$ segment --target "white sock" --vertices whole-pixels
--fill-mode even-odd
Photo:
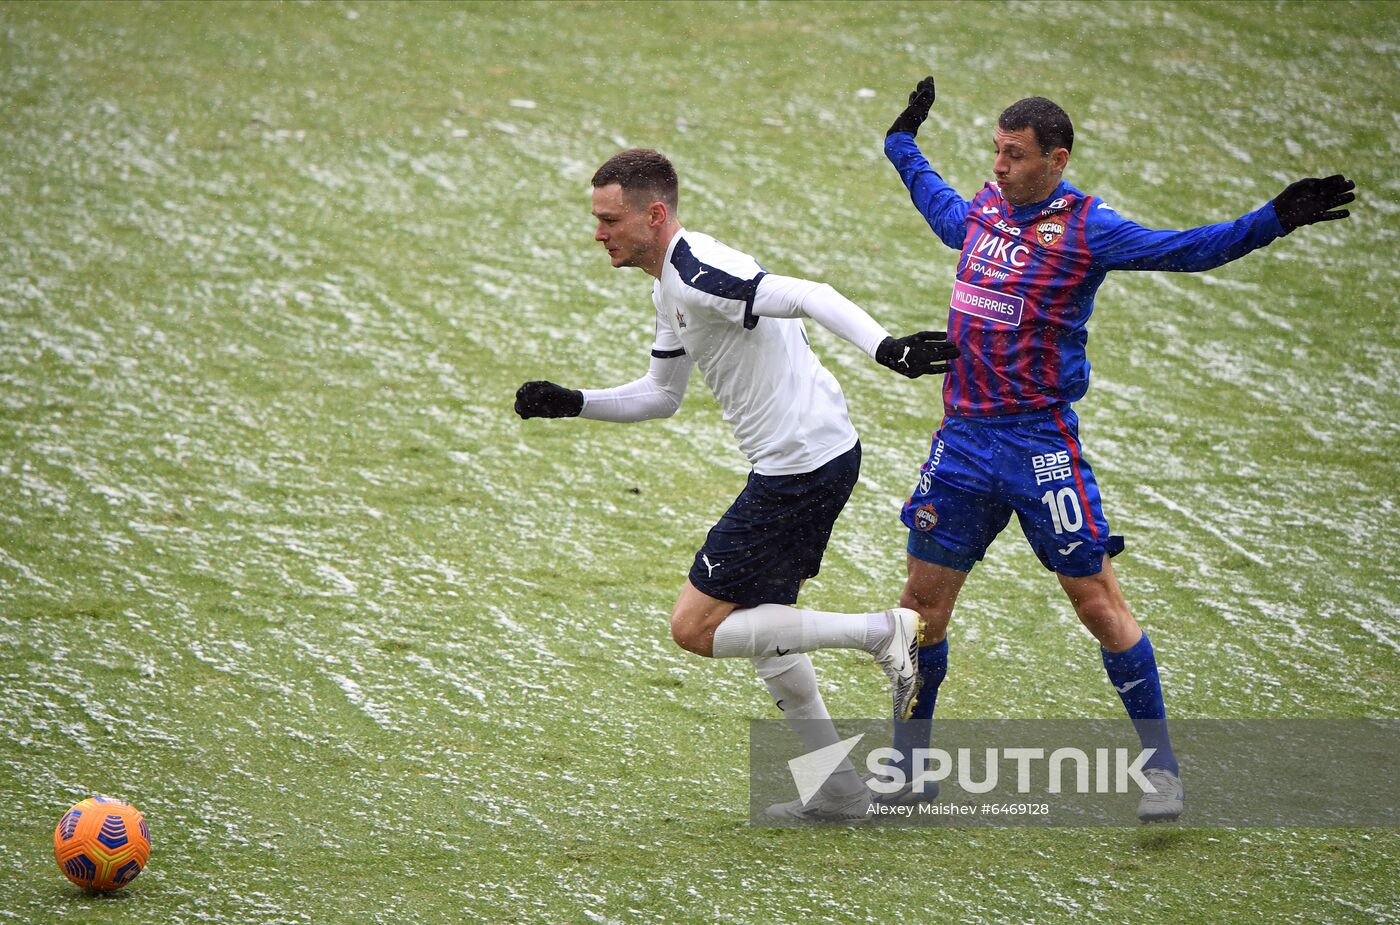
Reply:
[[[889,618],[884,612],[864,614],[841,614],[800,609],[784,605],[764,604],[756,607],[734,610],[715,630],[712,655],[718,658],[739,657],[784,656],[791,652],[805,652],[823,648],[854,648],[873,653],[888,640],[891,631]]]
[[[803,653],[790,653],[780,657],[754,657],[751,662],[790,726],[801,737],[806,753],[834,744],[839,740],[816,683],[816,677],[810,658]],[[835,799],[850,798],[866,789],[850,761],[846,758],[822,787],[822,792]]]

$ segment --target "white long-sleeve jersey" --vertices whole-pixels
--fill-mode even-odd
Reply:
[[[802,318],[808,316],[873,356],[887,333],[871,316],[827,285],[766,273],[754,259],[707,236],[682,229],[670,241],[661,278],[653,284],[656,330],[647,376],[613,389],[585,390],[582,417],[610,421],[636,421],[669,416],[680,407],[693,365],[697,364],[755,471],[765,476],[810,472],[852,448],[858,439],[839,385],[810,349]]]

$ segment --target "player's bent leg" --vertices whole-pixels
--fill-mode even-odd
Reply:
[[[888,648],[891,635],[897,635],[893,611],[857,614],[832,613],[803,609],[783,604],[765,604],[742,606],[709,596],[687,581],[673,611],[671,626],[673,640],[683,648],[700,655],[719,658],[775,656],[824,648],[857,648],[878,656]],[[917,615],[910,613],[908,620],[917,621]]]
[[[899,716],[908,716],[917,691],[915,663],[922,636],[920,616],[913,610],[898,608],[876,613],[846,614],[807,610],[780,604],[763,604],[746,608],[710,597],[687,580],[673,611],[671,625],[673,641],[687,650],[703,656],[720,658],[781,656],[824,648],[856,648],[869,652],[891,681],[893,707]]]

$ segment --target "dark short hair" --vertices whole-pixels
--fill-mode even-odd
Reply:
[[[674,215],[678,204],[678,180],[674,167],[666,157],[655,150],[639,148],[633,148],[622,151],[608,159],[595,173],[591,181],[593,187],[598,188],[617,183],[635,204],[638,194],[644,194],[649,202],[659,200],[666,204]]]
[[[1019,100],[1008,107],[999,115],[998,126],[1005,131],[1018,131],[1028,127],[1032,129],[1043,154],[1048,155],[1058,147],[1072,152],[1074,133],[1070,117],[1059,105],[1043,97],[1031,97]]]

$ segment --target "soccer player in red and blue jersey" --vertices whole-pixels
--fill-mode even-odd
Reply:
[[[1082,452],[1073,406],[1090,383],[1086,328],[1098,288],[1110,269],[1202,271],[1223,265],[1310,223],[1345,218],[1354,185],[1342,176],[1302,179],[1255,211],[1229,222],[1180,231],[1151,230],[1121,217],[1104,201],[1062,180],[1073,146],[1072,121],[1058,105],[1041,97],[1020,100],[1001,113],[994,134],[996,179],[966,201],[931,168],[914,139],[935,98],[934,79],[927,76],[910,95],[909,104],[887,132],[885,151],[937,238],[960,254],[947,323],[947,339],[961,350],[943,384],[944,417],[901,519],[909,527],[908,578],[900,605],[918,610],[926,626],[919,662],[920,691],[911,723],[895,723],[895,748],[905,755],[927,745],[937,692],[947,669],[947,626],[964,579],[1014,513],[1041,563],[1056,574],[1078,616],[1101,645],[1104,668],[1151,755],[1143,771],[1157,792],[1144,794],[1137,815],[1145,821],[1174,819],[1182,812],[1184,792],[1167,732],[1162,692],[1152,645],[1128,608],[1109,559],[1124,549],[1123,537],[1111,534],[1093,472]],[[918,799],[907,787],[888,799]]]

